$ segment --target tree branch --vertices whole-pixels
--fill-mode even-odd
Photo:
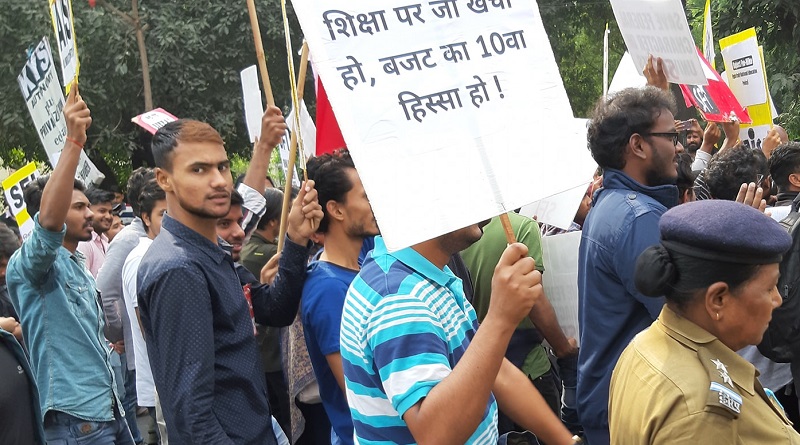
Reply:
[[[135,28],[137,27],[136,21],[128,14],[122,11],[113,5],[109,3],[104,0],[96,0],[97,4],[107,9],[115,15],[130,25]]]

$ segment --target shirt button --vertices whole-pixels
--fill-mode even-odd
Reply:
[[[635,200],[636,198],[636,194],[632,193],[631,193],[627,195],[627,198],[630,200]]]

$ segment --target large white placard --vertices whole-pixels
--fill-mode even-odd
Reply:
[[[251,143],[254,143],[256,139],[260,137],[261,125],[261,120],[264,113],[263,103],[261,99],[261,90],[259,84],[257,68],[255,65],[251,65],[240,72],[243,96],[245,119],[246,124]]]
[[[345,139],[358,168],[388,247],[397,250],[497,215],[563,190],[565,183],[578,184],[586,173],[558,167],[563,150],[575,149],[564,142],[558,130],[574,119],[535,0],[436,0],[414,3],[407,0],[294,0],[294,7]]]
[[[743,106],[747,107],[766,103],[768,99],[765,74],[762,69],[763,64],[754,30],[751,36],[737,43],[722,48],[722,54],[730,88]]]
[[[66,141],[67,129],[63,111],[65,100],[63,93],[58,84],[58,80],[48,40],[44,37],[30,55],[18,78],[18,82],[35,127],[52,166],[57,164],[58,155],[63,148]],[[87,183],[99,183],[104,177],[82,150],[80,163],[75,177]]]
[[[668,80],[674,84],[707,85],[707,80],[697,56],[696,47],[680,0],[611,0],[613,11],[624,40],[639,73],[643,72],[649,56],[660,57],[664,60],[664,70]]]
[[[619,92],[626,88],[635,88],[646,87],[647,81],[641,72],[638,71],[629,52],[626,51],[623,55],[616,71],[612,79],[608,92],[609,96]]]

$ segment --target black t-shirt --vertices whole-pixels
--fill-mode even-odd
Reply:
[[[5,339],[0,339],[0,445],[22,445],[35,444],[35,430],[34,411],[30,395],[31,385],[22,365],[18,360]]]

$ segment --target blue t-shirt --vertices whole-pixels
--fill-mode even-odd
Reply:
[[[319,385],[320,395],[334,431],[344,445],[353,445],[353,426],[346,398],[341,390],[327,361],[326,355],[340,352],[340,329],[344,300],[350,284],[356,276],[357,271],[344,268],[325,261],[315,261],[308,266],[308,272],[302,295],[301,312],[305,338],[310,359]]]

